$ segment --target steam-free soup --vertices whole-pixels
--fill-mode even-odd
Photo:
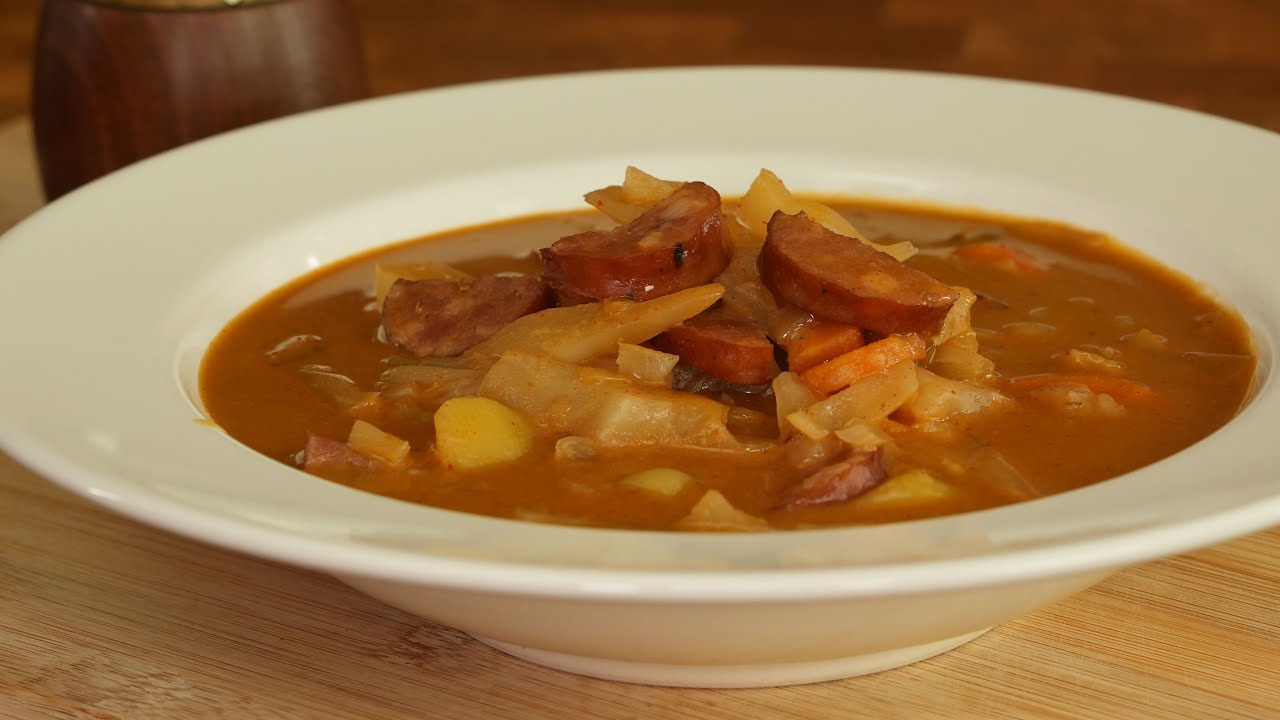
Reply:
[[[669,183],[631,170],[626,184],[587,195],[599,211],[545,215],[468,228],[369,253],[318,271],[268,295],[233,321],[211,345],[201,371],[201,394],[210,417],[231,436],[270,457],[354,488],[442,508],[534,521],[662,530],[763,530],[905,520],[981,509],[1045,496],[1106,480],[1175,453],[1227,423],[1246,399],[1256,363],[1242,320],[1192,282],[1100,234],[1053,223],[885,202],[818,200],[792,196],[772,174],[762,173],[743,198],[728,202],[702,183]],[[432,261],[440,238],[503,241],[512,253],[447,265]]]

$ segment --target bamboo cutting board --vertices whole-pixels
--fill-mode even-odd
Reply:
[[[1058,718],[1112,720],[1119,718],[1280,719],[1280,529],[1126,571],[1075,597],[1002,626],[948,654],[878,675],[807,686],[752,690],[684,690],[626,685],[568,675],[506,656],[463,635],[378,603],[323,575],[208,547],[115,516],[55,487],[0,454],[0,718],[79,720],[374,718],[509,719],[736,718]],[[28,123],[0,124],[0,229],[9,227],[39,205]]]

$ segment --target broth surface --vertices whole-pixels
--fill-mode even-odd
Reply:
[[[851,502],[777,510],[777,492],[797,478],[778,447],[750,454],[659,448],[603,449],[595,459],[566,463],[554,459],[551,438],[512,464],[463,472],[426,462],[375,473],[333,472],[328,479],[403,500],[474,513],[557,522],[654,529],[671,529],[709,487],[718,490],[736,507],[782,528],[901,520],[974,510],[1066,491],[1117,476],[1179,451],[1226,423],[1242,407],[1256,368],[1248,331],[1236,315],[1207,296],[1192,281],[1126,249],[1103,235],[1052,223],[885,203],[840,201],[832,203],[872,241],[912,240],[921,250],[906,263],[949,285],[971,288],[978,296],[971,318],[983,353],[996,363],[996,386],[1015,400],[1012,408],[939,430],[904,430],[894,438],[916,463],[958,490],[941,502],[899,505]],[[200,372],[201,395],[211,419],[239,442],[292,466],[311,434],[345,439],[353,420],[300,377],[300,366],[326,366],[371,390],[398,352],[379,338],[379,317],[371,292],[374,264],[432,257],[431,237],[360,256],[320,270],[271,294],[233,321],[211,345]],[[1070,411],[1005,382],[1028,376],[1070,373],[1066,358],[1080,350],[1123,364],[1123,376],[1150,388],[1150,396],[1125,404],[1121,415]],[[444,234],[451,238],[501,238],[514,248],[543,247],[566,235],[608,223],[589,211],[508,221]],[[994,265],[960,261],[952,251],[965,244],[995,241],[1037,260],[1044,269],[1030,275]],[[697,480],[671,498],[616,483],[618,478],[654,466],[680,468]],[[432,424],[385,417],[377,426],[410,442],[415,456],[431,452]],[[536,257],[523,254],[455,264],[475,274],[508,271],[538,273]],[[1018,491],[995,481],[971,459],[991,448],[1030,485]],[[288,338],[315,336],[302,356],[271,361],[267,354]],[[736,405],[769,409],[769,398],[729,394]]]

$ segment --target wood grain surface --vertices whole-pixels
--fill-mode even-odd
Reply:
[[[328,577],[211,548],[116,517],[60,490],[0,455],[0,718],[88,720],[195,718],[601,718],[1099,718],[1280,718],[1280,529],[1127,571],[1080,595],[1009,623],[950,653],[912,666],[862,678],[792,688],[728,691],[662,689],[593,680],[536,667],[360,595]],[[1200,109],[1280,131],[1280,2],[1266,0],[883,0],[844,3],[678,2],[356,0],[351,3],[361,24],[375,94],[465,81],[563,70],[708,63],[816,63],[935,69],[1021,78],[1108,90]],[[37,0],[0,1],[0,119],[26,113]],[[40,201],[28,123],[0,123],[0,231],[35,209]]]
[[[380,94],[460,82],[551,72],[621,67],[752,63],[823,64],[910,68],[1009,77],[1098,89],[1194,108],[1280,131],[1280,2],[1273,0],[801,0],[794,2],[737,0],[347,0],[359,23],[366,47],[373,93]],[[0,120],[25,112],[29,106],[30,64],[40,0],[0,1]]]

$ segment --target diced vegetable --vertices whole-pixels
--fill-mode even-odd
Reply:
[[[956,340],[973,336],[968,334],[954,337],[936,348],[929,363],[929,370],[945,378],[964,381],[978,381],[991,377],[995,372],[995,362],[973,349],[967,348]]]
[[[769,530],[771,526],[764,519],[751,515],[736,508],[719,492],[713,489],[706,492],[685,517],[677,523],[677,527],[684,530],[717,531],[731,532],[736,531],[758,531]]]
[[[1169,339],[1146,328],[1142,328],[1136,332],[1125,335],[1121,338],[1125,343],[1146,351],[1157,354],[1163,354],[1169,352]]]
[[[1011,501],[1020,501],[1035,497],[1040,494],[1023,475],[999,450],[983,445],[975,440],[968,449],[957,449],[956,455],[967,469],[970,477],[978,479],[984,484]]]
[[[822,440],[828,436],[831,431],[816,419],[812,416],[802,411],[796,411],[787,416],[787,420],[791,427],[804,436],[814,440]]]
[[[395,282],[400,279],[415,280],[440,279],[466,282],[471,280],[472,276],[465,272],[443,263],[428,261],[389,264],[381,263],[375,266],[375,291],[377,308],[381,309],[387,293]]]
[[[864,346],[865,336],[861,328],[851,325],[817,319],[811,319],[778,340],[787,352],[787,361],[789,369],[795,372],[802,372],[820,364]]]
[[[711,283],[641,302],[614,300],[549,309],[525,316],[511,323],[487,340],[476,345],[464,354],[464,361],[474,367],[481,366],[510,351],[535,351],[563,361],[572,363],[616,352],[619,343],[638,344],[703,311],[716,302],[725,291],[722,285]]]
[[[682,186],[683,182],[661,180],[629,165],[626,169],[623,186],[611,186],[590,192],[584,196],[586,201],[614,220],[622,224],[628,223],[672,194]]]
[[[819,438],[814,438],[804,434],[797,434],[786,441],[784,448],[788,466],[801,471],[813,471],[835,461],[846,449],[836,435],[828,433]]]
[[[408,457],[410,450],[410,442],[391,434],[383,431],[370,423],[363,420],[356,420],[353,424],[346,443],[354,450],[362,454],[377,458],[391,464],[398,464]]]
[[[923,359],[926,348],[923,339],[916,335],[892,335],[860,347],[800,373],[801,379],[816,392],[824,395],[833,393],[865,377],[881,372],[889,367],[905,361]]]
[[[462,397],[445,401],[435,413],[436,448],[441,460],[446,466],[464,470],[475,469],[513,461],[523,456],[532,449],[534,434],[532,425],[521,414],[494,400],[482,397]]]
[[[408,396],[422,408],[433,409],[448,399],[477,394],[483,375],[478,371],[468,368],[450,368],[416,364],[396,366],[384,372],[378,383],[384,397],[392,398],[398,395]]]
[[[716,279],[725,289],[722,299],[723,304],[742,316],[749,318],[763,327],[771,327],[779,311],[778,306],[772,294],[764,285],[760,277],[758,267],[759,248],[740,248],[736,250],[727,268]]]
[[[585,518],[566,515],[549,513],[529,508],[521,507],[515,509],[512,513],[513,519],[529,522],[558,525],[579,526],[589,526],[594,524]]]
[[[953,288],[958,293],[958,298],[948,312],[938,333],[932,340],[933,344],[939,345],[948,341],[971,330],[971,318],[972,308],[976,301],[976,294],[967,288],[957,286]]]
[[[1015,378],[1006,382],[1004,386],[1006,391],[1012,394],[1023,394],[1042,389],[1055,385],[1080,385],[1095,393],[1105,393],[1124,405],[1135,403],[1148,403],[1159,397],[1149,388],[1141,383],[1106,375],[1075,375],[1039,374]]]
[[[835,431],[836,437],[846,444],[852,450],[856,452],[871,452],[891,442],[891,438],[884,430],[874,424],[866,423],[855,423]]]
[[[666,445],[687,447],[732,448],[739,446],[726,426],[728,408],[712,399],[639,383],[607,370],[573,365],[536,353],[513,351],[502,356],[487,373],[481,387],[481,394],[521,411],[551,432],[574,434],[589,438],[603,446]]]
[[[1126,364],[1119,360],[1105,357],[1100,354],[1080,349],[1070,349],[1054,356],[1059,363],[1072,371],[1088,374],[1113,375],[1123,375],[1128,369]]]
[[[656,384],[671,387],[673,371],[680,358],[676,355],[629,343],[619,343],[617,355],[617,366],[620,373],[644,383]]]
[[[911,506],[932,504],[950,499],[957,493],[955,488],[935,478],[924,469],[915,469],[889,478],[879,485],[856,499],[858,507],[872,509],[902,508]]]
[[[947,419],[957,415],[978,413],[993,407],[1008,407],[1012,401],[991,388],[945,378],[921,368],[916,368],[918,391],[897,410],[895,418],[912,424]]]
[[[336,372],[326,366],[312,366],[300,368],[299,373],[305,383],[335,406],[347,410],[368,401],[368,397],[351,378]]]
[[[855,423],[873,423],[882,421],[916,393],[919,383],[914,364],[909,361],[903,361],[875,374],[862,378],[841,392],[812,404],[803,410],[788,414],[788,421],[800,431],[805,432],[805,428],[814,425],[831,432]],[[820,439],[813,434],[805,433],[811,438]]]
[[[1043,263],[1026,253],[999,242],[980,242],[960,246],[953,251],[954,256],[964,261],[980,263],[994,267],[1006,272],[1018,274],[1039,274],[1047,269]]]
[[[980,341],[980,334],[978,330],[971,328],[969,330],[951,337],[941,345],[976,353],[979,352],[982,344]],[[993,331],[983,331],[981,336],[994,339],[999,335]]]
[[[911,257],[917,249],[910,243],[898,243],[887,247],[871,243],[845,218],[832,208],[816,201],[796,199],[774,173],[768,170],[761,170],[742,199],[740,205],[740,212],[747,230],[763,242],[768,222],[775,212],[780,210],[790,216],[803,211],[812,219],[835,233],[861,241],[901,261]]]
[[[599,396],[591,430],[587,433],[606,446],[641,446],[662,445],[719,448],[735,448],[738,444],[727,427],[727,407],[705,397],[658,389],[636,391],[613,387]]]
[[[673,468],[660,467],[640,471],[629,475],[620,480],[621,484],[666,497],[672,497],[680,493],[694,480],[693,476],[687,473]]]
[[[777,421],[781,437],[785,439],[791,436],[796,431],[787,418],[793,413],[808,407],[819,400],[820,396],[807,386],[795,372],[782,372],[775,377],[772,386],[775,397]]]

